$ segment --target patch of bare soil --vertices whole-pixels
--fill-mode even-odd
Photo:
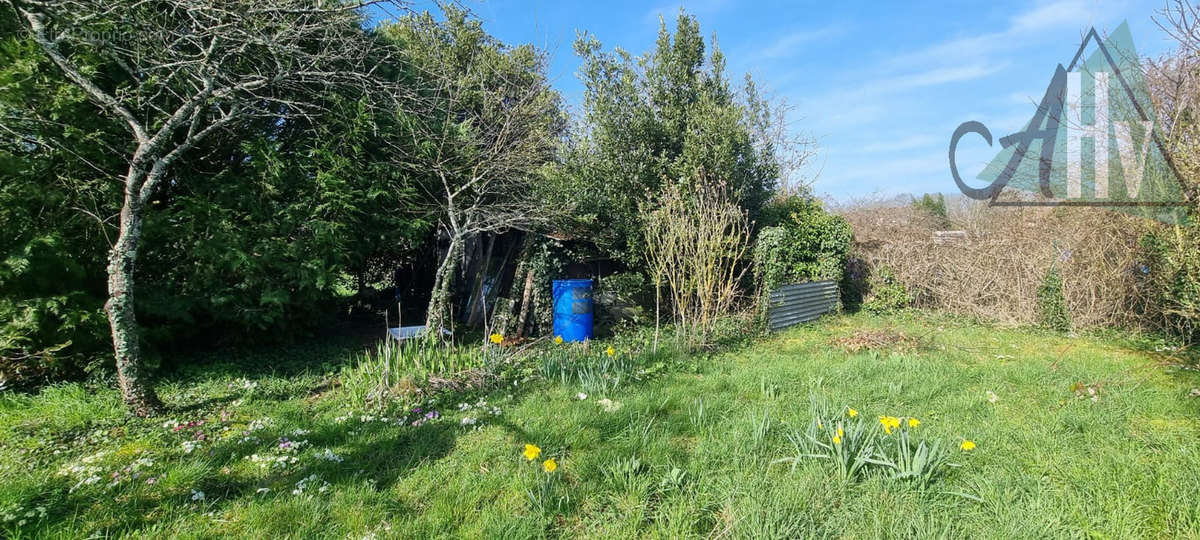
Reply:
[[[917,349],[918,339],[891,329],[869,329],[857,331],[850,335],[837,338],[832,341],[832,345],[850,353],[854,353],[865,350],[879,351],[886,350],[901,352],[908,352]]]

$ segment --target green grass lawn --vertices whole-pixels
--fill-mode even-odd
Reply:
[[[174,412],[152,420],[127,419],[115,391],[75,384],[52,387],[35,396],[0,396],[0,536],[80,536],[435,537],[896,537],[1070,538],[1200,537],[1200,399],[1188,396],[1200,376],[1122,338],[1069,337],[1035,331],[998,329],[930,315],[909,314],[890,317],[842,316],[781,333],[743,348],[684,363],[690,367],[623,384],[606,395],[580,396],[580,386],[530,379],[482,395],[452,396],[431,420],[426,410],[383,417],[354,410],[329,374],[352,345],[248,357],[233,365],[213,364],[174,376],[159,386]],[[827,460],[776,461],[798,453],[787,435],[808,427],[812,398],[855,409],[877,429],[880,414],[918,418],[914,434],[949,445],[955,467],[928,487],[873,474],[843,482]],[[889,329],[916,339],[909,348],[878,348],[849,353],[833,342],[866,329]],[[542,454],[531,463],[521,455],[527,443],[539,446]],[[541,469],[548,457],[559,465],[552,474]],[[959,449],[963,439],[977,444],[970,453]]]

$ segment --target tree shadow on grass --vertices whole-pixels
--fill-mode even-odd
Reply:
[[[105,533],[120,536],[177,519],[181,512],[221,511],[245,504],[275,504],[279,498],[296,496],[292,492],[300,481],[316,474],[317,480],[308,483],[300,495],[326,496],[318,490],[328,481],[330,493],[357,485],[369,485],[381,493],[425,463],[442,459],[450,453],[462,428],[449,422],[433,422],[417,426],[399,425],[395,422],[323,421],[312,424],[299,417],[281,417],[277,423],[293,427],[254,431],[255,440],[243,441],[241,435],[203,446],[190,454],[154,457],[157,466],[135,479],[126,480],[114,487],[105,487],[112,466],[103,467],[99,484],[70,492],[75,480],[55,475],[39,482],[38,489],[49,496],[40,498],[48,508],[47,519],[33,527],[59,527],[70,522],[98,525]],[[166,490],[160,482],[147,485],[146,478],[174,474],[195,475],[195,485]],[[297,463],[278,469],[260,468],[247,457],[252,456],[296,456]],[[295,454],[281,451],[281,443],[307,441]],[[411,510],[394,500],[387,504],[402,511],[397,517]],[[327,447],[336,458],[319,457]],[[205,493],[203,500],[193,500],[193,491]],[[304,432],[297,432],[295,426],[303,426]],[[96,504],[104,500],[102,511]]]
[[[207,351],[186,355],[176,362],[174,367],[164,370],[159,376],[159,381],[169,381],[184,385],[190,385],[224,377],[243,377],[255,379],[292,377],[305,374],[322,373],[338,368],[369,347],[375,340],[368,341],[357,335],[316,338],[299,343],[282,345],[267,345]]]

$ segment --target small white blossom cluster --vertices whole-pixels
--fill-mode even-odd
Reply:
[[[249,380],[245,378],[238,378],[228,383],[227,388],[231,390],[240,390],[249,392],[254,390],[257,387],[258,383]]]
[[[117,465],[110,473],[104,473],[105,467],[100,463],[112,452],[102,451],[95,454],[81,458],[77,462],[66,464],[59,469],[58,475],[77,481],[68,491],[73,492],[81,487],[99,484],[105,478],[109,479],[107,487],[114,487],[127,480],[139,480],[145,477],[146,484],[153,484],[158,480],[147,473],[156,464],[152,459],[145,457],[138,457],[126,465]]]
[[[390,533],[392,529],[388,522],[384,522],[377,530],[370,531],[363,536],[360,540],[375,540],[379,537],[377,531],[380,530],[386,533]]]
[[[460,425],[480,427],[482,421],[484,416],[496,417],[502,415],[502,411],[499,407],[491,406],[485,399],[481,399],[474,404],[462,403],[457,404],[457,411],[469,413],[460,420]]]
[[[361,423],[371,423],[375,422],[388,423],[394,422],[403,423],[403,419],[395,419],[385,416],[376,416],[367,414],[357,416],[351,415],[345,415],[339,416],[334,419],[335,423],[341,424],[351,420],[357,420]]]
[[[39,520],[45,518],[47,514],[46,507],[40,505],[35,507],[27,508],[15,503],[0,507],[0,521],[7,525],[14,523],[18,527],[22,527],[35,518]]]
[[[81,487],[96,484],[100,482],[102,469],[98,463],[110,452],[106,451],[101,452],[81,458],[78,462],[64,465],[59,471],[58,475],[67,477],[76,481],[76,484],[68,491],[73,492]]]
[[[317,486],[316,490],[319,493],[326,493],[331,487],[329,483],[320,479],[315,473],[297,482],[297,483],[292,492],[293,495],[300,495],[313,486]]]
[[[111,475],[111,486],[117,486],[123,479],[134,480],[138,480],[145,476],[148,470],[154,466],[154,462],[151,458],[141,457],[134,460],[128,465],[122,468],[115,470]],[[152,484],[156,482],[156,478],[150,475],[146,480],[147,484]]]
[[[299,462],[299,458],[293,455],[264,454],[266,455],[253,454],[244,458],[266,470],[286,469]]]
[[[273,426],[275,421],[269,417],[263,417],[265,418],[256,419],[250,422],[246,428],[243,435],[239,440],[240,443],[258,443],[260,438],[252,434]]]
[[[290,440],[284,436],[278,441],[277,446],[280,451],[291,453],[296,453],[310,444],[306,440]]]
[[[329,448],[325,448],[322,452],[319,452],[313,455],[317,459],[332,462],[340,463],[345,460],[340,456],[335,453]]]

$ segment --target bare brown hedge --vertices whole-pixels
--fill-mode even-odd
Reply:
[[[1062,276],[1064,295],[1074,327],[1154,328],[1158,314],[1152,303],[1139,241],[1147,227],[1155,226],[1139,218],[1112,211],[1088,208],[989,207],[984,203],[963,199],[950,204],[950,217],[955,229],[966,231],[966,239],[938,244],[933,238],[937,219],[910,205],[860,200],[837,209],[852,225],[855,236],[854,252],[874,270],[887,266],[909,289],[917,306],[938,309],[1010,325],[1028,325],[1037,323],[1037,290],[1052,265],[1057,265]]]

